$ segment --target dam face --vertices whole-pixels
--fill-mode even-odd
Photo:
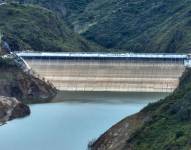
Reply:
[[[123,59],[86,59],[82,58],[72,59],[44,59],[33,57],[35,58],[24,58],[31,68],[41,76],[53,83],[56,88],[60,90],[69,91],[103,91],[140,92],[172,92],[178,86],[180,78],[185,69],[183,61],[169,60],[157,60],[153,59],[149,60],[133,59],[135,60]]]

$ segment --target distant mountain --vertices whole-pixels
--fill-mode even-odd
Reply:
[[[74,30],[84,36],[88,39],[93,41],[107,48],[123,49],[136,52],[191,52],[191,0],[119,0],[61,0],[57,1],[53,0],[25,0],[25,2],[29,2],[36,3],[60,13],[67,21]]]
[[[8,42],[13,50],[24,50],[47,51],[96,51],[102,49],[94,43],[89,42],[78,35],[68,28],[65,24],[63,20],[58,17],[55,13],[47,9],[37,6],[30,5],[10,4],[6,4],[4,5],[0,5],[0,31],[5,34],[5,38]]]
[[[140,52],[181,52],[185,51],[189,52],[191,49],[191,1],[185,0],[135,0],[96,0],[87,6],[83,13],[71,21],[73,25],[75,30],[85,36],[86,38],[96,42],[108,48],[113,48],[126,49],[131,51]]]

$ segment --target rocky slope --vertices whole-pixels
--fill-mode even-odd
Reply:
[[[91,149],[94,150],[160,150],[189,150],[191,147],[191,133],[190,135],[191,127],[191,71],[189,68],[183,76],[181,80],[181,83],[176,91],[165,99],[153,104],[149,105],[140,112],[132,116],[126,118],[114,126],[105,133],[96,141],[92,145]]]
[[[30,114],[30,110],[29,107],[19,101],[15,98],[6,97],[0,96],[0,124],[3,124],[10,120],[17,118],[25,117],[26,116]]]
[[[24,117],[30,114],[30,108],[26,105],[24,103],[37,103],[47,102],[49,101],[56,95],[57,91],[51,84],[39,78],[39,76],[33,73],[31,69],[27,66],[23,60],[17,56],[13,54],[8,54],[10,55],[5,55],[0,57],[0,73],[1,71],[0,78],[0,125],[2,125],[8,121],[13,119],[18,118]],[[2,49],[0,49],[0,53],[2,53],[5,51]]]
[[[8,4],[0,5],[0,31],[4,33],[4,40],[10,44],[11,49],[16,51],[23,50],[46,51],[95,51],[101,49],[100,47],[95,44],[84,39],[75,33],[66,26],[63,20],[59,17],[53,12],[47,9],[32,5],[22,5],[14,3],[10,3]]]
[[[50,100],[55,96],[57,91],[49,84],[42,80],[37,77],[29,75],[28,73],[24,72],[14,64],[16,63],[10,59],[2,59],[1,57],[0,62],[0,72],[1,70],[0,79],[0,95],[5,96],[11,97],[15,97],[19,100],[26,103],[46,102]]]
[[[140,0],[91,0],[71,0],[73,1],[63,0],[56,1],[48,0],[22,0],[28,3],[35,3],[60,13],[66,19],[68,23],[74,30],[90,40],[96,42],[101,45],[108,48],[112,48],[124,50],[134,52],[170,52],[168,53],[177,52],[190,52],[191,46],[191,5],[191,1],[187,0]]]

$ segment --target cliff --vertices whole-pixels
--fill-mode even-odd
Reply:
[[[30,108],[26,105],[24,103],[37,103],[47,102],[53,98],[56,94],[57,92],[55,88],[46,82],[40,79],[27,71],[23,64],[14,58],[6,58],[0,57],[0,73],[1,71],[0,78],[0,123],[1,125],[12,119],[24,117],[30,114]]]
[[[183,149],[187,150],[191,148],[191,133],[190,135],[191,127],[191,70],[187,69],[181,79],[181,82],[178,88],[174,92],[174,93],[162,100],[156,103],[150,104],[140,112],[132,116],[128,117],[121,121],[117,124],[112,127],[90,146],[92,150],[154,150],[178,150]]]
[[[49,84],[42,80],[37,77],[31,75],[19,68],[12,59],[2,59],[1,57],[0,62],[0,73],[1,71],[0,78],[0,95],[4,96],[13,97],[14,97],[21,101],[25,103],[40,103],[47,102],[53,98],[56,94],[56,89],[54,88]]]
[[[8,121],[13,119],[18,118],[24,117],[30,114],[30,110],[28,106],[20,102],[15,98],[6,97],[0,96],[0,124],[3,124]]]

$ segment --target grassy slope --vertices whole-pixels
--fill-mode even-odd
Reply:
[[[40,5],[47,8],[55,11],[59,13],[60,15],[61,13],[61,16],[65,17],[69,17],[75,15],[75,16],[80,13],[83,12],[83,11],[86,7],[92,0],[23,0],[25,4],[26,3]],[[18,1],[20,0],[16,0],[14,1]]]
[[[154,150],[191,150],[191,88],[191,69],[187,69],[181,79],[181,82],[176,91],[164,99],[156,103],[150,104],[138,113],[128,117],[116,124],[99,137],[93,144],[89,144],[92,150]]]
[[[15,4],[11,4],[5,5],[0,6],[0,29],[5,33],[9,43],[11,43],[11,47],[15,50],[22,50],[29,49],[37,51],[95,51],[100,48],[98,46],[87,41],[82,38],[78,35],[74,33],[69,29],[67,27],[62,20],[58,17],[52,12],[46,9],[35,6],[30,6]]]
[[[44,6],[51,9],[55,10],[60,13],[65,15],[67,20],[74,28],[74,30],[80,33],[86,37],[86,38],[96,42],[108,48],[113,48],[124,49],[137,52],[189,52],[191,47],[191,2],[188,0],[144,0],[97,0],[71,0],[73,1],[66,0],[62,0],[55,2],[48,0],[38,0],[38,4],[39,3]],[[26,1],[37,2],[37,0],[24,0]]]
[[[144,1],[140,0],[132,1],[134,0],[120,0],[122,1],[114,0],[97,0],[92,3],[86,9],[79,17],[78,19],[73,20],[74,27],[77,26],[79,31],[81,30],[83,35],[92,40],[96,42],[109,48],[113,48],[128,49],[133,51],[144,52],[177,52],[190,51],[191,44],[191,40],[190,23],[191,17],[190,13],[191,7],[191,2],[187,0],[160,0],[162,1],[154,0],[148,0]],[[78,27],[79,26],[80,24],[81,28]]]
[[[171,95],[164,100],[162,100],[158,103],[152,104],[144,109],[143,112],[148,112],[149,110],[152,115],[152,120],[145,124],[141,129],[136,132],[126,144],[127,145],[123,148],[124,150],[130,147],[139,150],[166,150],[187,150],[191,148],[191,92],[191,70],[187,70],[187,71],[182,79],[180,87]]]

